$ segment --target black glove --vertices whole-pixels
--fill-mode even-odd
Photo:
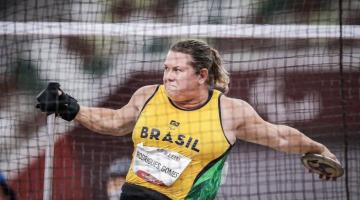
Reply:
[[[56,115],[60,115],[63,119],[69,121],[73,120],[79,111],[80,107],[76,99],[65,93],[60,89],[60,84],[56,82],[50,82],[47,87],[46,89],[45,89],[37,95],[37,101],[39,102],[36,106],[36,108],[39,108],[42,112],[46,112],[49,115],[55,113]]]

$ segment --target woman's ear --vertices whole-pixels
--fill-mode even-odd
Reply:
[[[202,84],[206,83],[206,82],[208,79],[209,74],[208,69],[204,68],[200,69],[200,71],[198,77],[199,75],[199,83]]]

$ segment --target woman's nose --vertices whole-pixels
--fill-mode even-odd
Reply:
[[[164,72],[164,79],[167,80],[171,80],[169,81],[174,80],[175,76],[174,75],[174,71],[173,73],[170,69],[169,71]]]

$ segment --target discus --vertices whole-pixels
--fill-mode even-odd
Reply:
[[[340,163],[339,163],[333,159],[324,156],[320,154],[308,153],[304,154],[301,158],[301,160],[303,164],[309,171],[314,172],[320,175],[320,179],[321,178],[325,176],[327,179],[331,178],[336,181],[336,178],[340,177],[344,174],[344,170]]]

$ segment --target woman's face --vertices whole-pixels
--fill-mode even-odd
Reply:
[[[173,100],[178,101],[186,100],[198,90],[200,85],[200,76],[196,74],[194,68],[191,66],[192,58],[190,55],[178,52],[169,51],[165,60],[164,64],[164,68],[163,81],[168,97]]]

